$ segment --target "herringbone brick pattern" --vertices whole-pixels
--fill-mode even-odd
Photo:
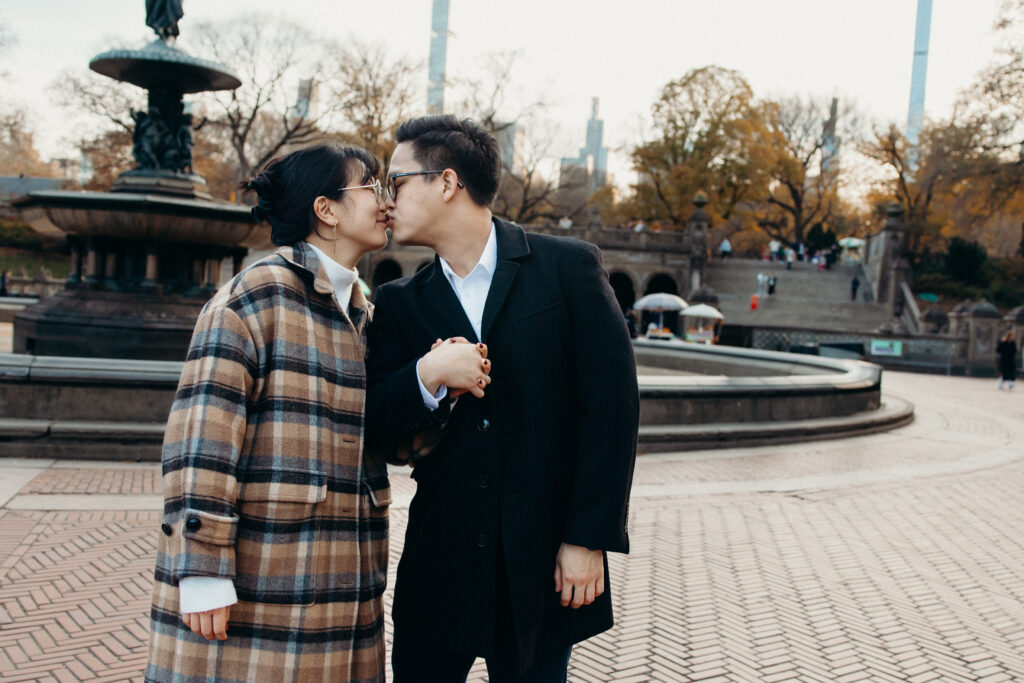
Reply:
[[[988,381],[889,375],[887,381],[918,404],[918,422],[897,432],[826,444],[652,456],[639,460],[630,524],[632,554],[611,556],[616,624],[612,630],[576,647],[570,665],[570,681],[768,681],[1012,681],[1024,679],[1024,450],[1024,395],[997,394]],[[146,623],[158,512],[31,512],[0,508],[0,681],[136,681],[145,661]],[[51,479],[36,477],[23,492],[53,493],[42,482],[66,486],[65,491],[144,493],[145,477],[76,486],[54,473]],[[401,501],[392,511],[392,572],[400,553],[408,510]],[[393,481],[397,499],[405,502],[415,487],[405,471],[395,471]],[[83,467],[80,479],[118,477],[118,470]],[[469,680],[486,681],[483,662],[476,663]],[[694,493],[662,495],[681,486]],[[817,485],[823,475],[834,477],[828,486]],[[701,486],[718,486],[713,496]]]
[[[160,471],[158,467],[119,469],[82,467],[82,469],[55,468],[46,470],[39,475],[23,489],[21,493],[62,494],[162,494]]]

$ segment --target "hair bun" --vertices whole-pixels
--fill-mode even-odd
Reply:
[[[260,194],[256,205],[252,207],[251,212],[254,218],[260,221],[267,221],[269,218],[273,210],[273,206],[272,202],[267,194]]]

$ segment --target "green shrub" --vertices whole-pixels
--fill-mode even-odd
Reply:
[[[42,249],[42,241],[36,232],[28,225],[22,222],[14,220],[0,220],[0,246],[20,249],[37,250]]]

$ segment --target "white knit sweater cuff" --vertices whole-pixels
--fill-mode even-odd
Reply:
[[[235,604],[238,600],[232,579],[214,577],[196,576],[179,579],[179,608],[181,614],[187,614],[207,611]]]

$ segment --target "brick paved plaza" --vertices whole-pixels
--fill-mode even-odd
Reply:
[[[997,392],[994,381],[885,373],[884,392],[911,400],[918,406],[915,424],[889,433],[834,442],[645,456],[638,461],[630,524],[633,554],[611,557],[617,622],[615,629],[575,648],[570,670],[571,681],[1010,681],[1024,678],[1024,392]],[[0,681],[137,681],[144,662],[153,548],[159,524],[159,477],[157,465],[0,460]],[[397,561],[413,484],[404,471],[394,473],[392,569]],[[480,661],[470,680],[486,680]]]

